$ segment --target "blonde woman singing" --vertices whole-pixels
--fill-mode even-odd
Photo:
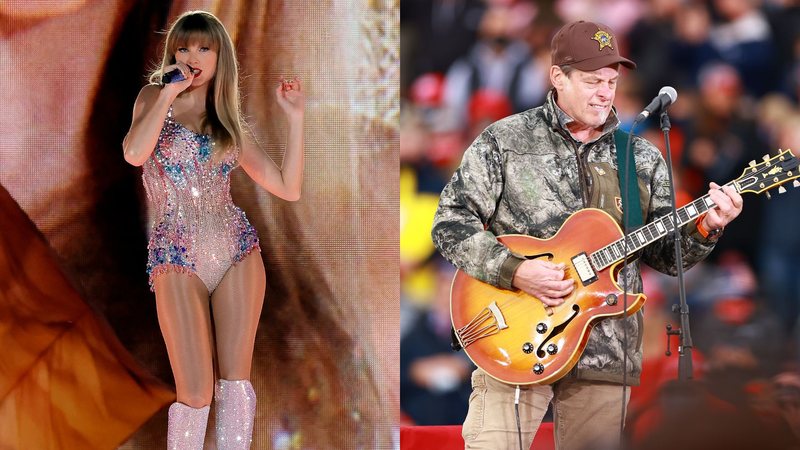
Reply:
[[[276,100],[288,118],[288,137],[282,167],[278,167],[245,131],[241,116],[236,55],[231,38],[216,16],[200,10],[181,14],[167,33],[162,64],[136,98],[131,127],[123,143],[125,159],[131,164],[143,167],[143,178],[149,204],[155,215],[148,246],[148,271],[151,288],[155,293],[158,317],[176,383],[177,400],[169,409],[168,448],[202,449],[212,393],[216,403],[217,449],[249,448],[252,436],[256,397],[249,379],[256,331],[265,293],[265,274],[257,234],[241,210],[231,202],[229,175],[239,164],[258,185],[289,202],[300,198],[304,162],[303,143],[304,96],[299,79],[283,80],[276,89]],[[215,343],[220,378],[215,382],[211,343]],[[213,337],[210,307],[214,317]]]

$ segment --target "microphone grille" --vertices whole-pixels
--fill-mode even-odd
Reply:
[[[674,103],[676,100],[678,95],[676,90],[673,87],[669,86],[663,86],[659,92],[659,95],[666,94],[671,99],[671,103]]]

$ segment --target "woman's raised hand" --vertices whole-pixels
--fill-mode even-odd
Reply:
[[[304,111],[304,94],[302,88],[302,84],[297,76],[289,80],[281,78],[279,86],[276,89],[277,102],[287,115],[292,119],[302,118]]]

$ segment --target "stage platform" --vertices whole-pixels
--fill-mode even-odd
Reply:
[[[401,450],[464,450],[464,442],[461,436],[461,425],[451,426],[402,426],[400,436]],[[553,422],[543,422],[539,429],[530,448],[532,450],[554,450]]]

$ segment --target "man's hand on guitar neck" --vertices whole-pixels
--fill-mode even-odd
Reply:
[[[575,283],[573,279],[564,279],[565,271],[565,264],[555,264],[543,259],[534,259],[522,262],[515,271],[512,281],[512,285],[526,293],[535,297],[547,306],[556,306],[564,303],[564,297],[568,296],[575,288]]]
[[[710,184],[709,196],[717,206],[708,211],[704,216],[701,224],[704,229],[709,231],[722,229],[740,214],[742,210],[743,202],[741,195],[731,186],[720,186],[712,182]]]

